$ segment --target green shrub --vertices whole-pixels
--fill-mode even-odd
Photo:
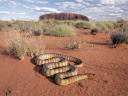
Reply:
[[[99,21],[101,22],[96,22],[96,27],[93,29],[97,29],[98,32],[108,32],[114,28],[114,26],[113,22],[109,21]]]
[[[96,27],[96,24],[93,22],[85,21],[79,20],[75,20],[77,21],[72,21],[72,23],[75,27],[80,28],[85,28],[92,29]]]
[[[75,21],[74,22],[74,26],[78,28],[85,28],[85,24],[87,24],[83,21],[79,20]]]
[[[97,22],[96,25],[98,27],[96,27],[99,33],[100,32],[108,32],[109,30],[109,29],[104,22]]]
[[[56,25],[50,29],[51,30],[47,33],[50,35],[57,36],[72,36],[76,34],[73,26],[70,26],[66,24],[59,24],[61,25]]]

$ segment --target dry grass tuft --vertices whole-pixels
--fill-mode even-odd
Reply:
[[[71,43],[70,41],[68,45],[66,45],[66,48],[74,50],[75,49],[79,49],[84,47],[82,46],[86,43],[83,41],[71,41]]]
[[[38,42],[39,41],[34,38],[30,38],[32,39],[24,37],[20,32],[15,31],[15,32],[6,33],[6,38],[5,36],[6,44],[6,49],[5,49],[8,54],[11,55],[12,55],[21,60],[24,59],[24,58],[27,54],[29,56],[34,56],[38,54],[40,54],[41,50],[40,45],[39,47],[40,43],[39,45],[37,44]]]

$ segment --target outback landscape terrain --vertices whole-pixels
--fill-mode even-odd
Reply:
[[[0,21],[0,81],[0,96],[128,96],[128,44],[127,46],[128,40],[128,31],[127,27],[128,25],[127,21],[123,20],[116,21],[114,22],[108,21],[95,22],[83,20],[54,20],[48,19],[50,20],[30,21]],[[33,64],[32,59],[33,57],[47,52],[50,53],[58,53],[79,58],[83,61],[83,67],[78,68],[78,73],[94,73],[95,75],[93,78],[85,80],[81,80],[71,84],[64,86],[62,86],[55,84],[54,80],[46,77],[40,72],[40,68]],[[76,16],[75,19],[79,19]]]

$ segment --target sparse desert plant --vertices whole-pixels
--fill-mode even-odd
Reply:
[[[41,50],[38,45],[37,47],[36,45],[37,44],[32,41],[31,43],[31,40],[22,36],[19,32],[11,32],[11,35],[9,32],[6,37],[7,37],[6,40],[7,38],[6,42],[7,40],[6,44],[7,44],[6,48],[6,52],[10,55],[12,55],[21,60],[25,58],[23,57],[27,56],[25,55],[32,56],[39,54],[41,51]]]
[[[114,26],[113,22],[109,21],[105,21],[107,22],[104,22],[108,29],[110,29],[110,30],[114,28]]]
[[[72,21],[72,23],[75,27],[80,28],[85,28],[92,29],[96,27],[96,26],[95,22],[84,21],[80,20],[75,20],[77,21]]]
[[[27,56],[29,56],[33,57],[38,55],[42,53],[41,47],[40,49],[39,46],[37,44],[31,45],[33,44],[29,44],[28,47],[27,52]]]
[[[85,42],[83,41],[78,42],[80,41],[74,41],[70,42],[67,46],[66,44],[66,48],[74,50],[74,49],[78,49],[82,48]]]
[[[91,34],[93,35],[97,35],[95,34],[99,31],[95,28],[93,29],[91,29]]]
[[[61,37],[66,36],[74,36],[76,34],[73,26],[70,26],[66,24],[59,24],[61,25],[56,25],[52,28],[50,30],[48,33],[50,35],[57,36],[61,36],[59,37],[63,36]]]
[[[114,26],[116,29],[121,28],[122,28],[123,25],[126,21],[122,19],[120,19],[115,22],[113,22]]]
[[[34,30],[32,30],[32,34],[35,36],[39,36],[43,33],[42,30],[36,29]]]
[[[27,50],[27,43],[26,43],[24,38],[21,37],[21,35],[15,32],[14,33],[8,34],[8,41],[7,39],[8,43],[7,41],[8,44],[6,50],[8,54],[13,55],[17,58],[22,59],[23,59],[26,54]]]
[[[5,22],[4,21],[0,21],[0,30],[2,30],[5,26]]]
[[[109,29],[108,26],[107,27],[105,22],[97,22],[96,25],[98,27],[96,27],[99,33],[100,32],[109,32],[110,31],[110,27]]]
[[[87,23],[81,20],[76,20],[78,21],[74,21],[74,26],[78,28],[85,28],[85,24]]]
[[[15,29],[19,31],[19,32],[30,33],[28,34],[38,36],[42,34],[43,34],[44,30],[44,24],[42,22],[28,21],[17,21],[16,23],[15,21],[13,25],[14,29]]]
[[[111,35],[111,39],[113,47],[116,48],[118,44],[119,45],[121,43],[128,43],[128,33],[124,32],[120,31],[122,32],[119,31]]]

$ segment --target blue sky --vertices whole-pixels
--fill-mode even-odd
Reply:
[[[51,13],[70,12],[80,13],[80,14],[88,16],[91,20],[113,20],[122,18],[127,19],[128,19],[128,0],[0,0],[0,19],[6,20],[17,19],[34,20],[38,20],[38,17],[43,14]]]

